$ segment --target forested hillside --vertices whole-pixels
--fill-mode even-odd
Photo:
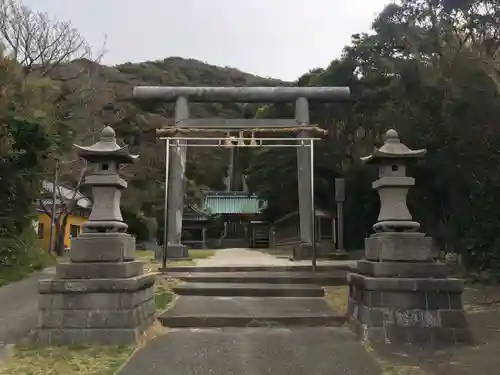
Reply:
[[[136,64],[128,63],[112,67],[105,66],[85,60],[74,61],[51,71],[50,78],[57,82],[62,82],[62,89],[72,92],[63,103],[71,110],[70,118],[66,118],[66,124],[71,127],[74,137],[84,142],[91,142],[89,135],[94,135],[105,123],[113,126],[121,140],[132,146],[133,151],[140,154],[140,161],[126,170],[131,188],[126,192],[124,203],[127,208],[133,211],[145,210],[148,215],[154,205],[162,206],[164,171],[164,144],[155,138],[155,129],[169,125],[173,117],[173,104],[151,104],[134,102],[131,96],[134,85],[169,85],[240,86],[244,85],[261,86],[282,84],[278,81],[258,77],[230,68],[224,68],[211,65],[198,61],[174,57],[159,61],[145,62]],[[195,148],[190,150],[188,158],[188,174],[191,195],[202,187],[221,189],[227,165],[227,150]],[[243,117],[243,107],[238,104],[190,104],[190,117]],[[92,97],[88,104],[81,108],[75,107],[73,94],[78,94],[77,89],[90,78],[92,87]],[[81,69],[90,73],[73,81],[67,77],[77,76]],[[144,189],[148,190],[148,195],[143,194]],[[81,112],[76,114],[75,109]]]

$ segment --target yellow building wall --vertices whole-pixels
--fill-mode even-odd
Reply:
[[[44,213],[40,213],[38,218],[39,224],[43,224],[43,235],[39,236],[39,242],[41,247],[45,249],[49,249],[50,233],[51,220],[49,216]],[[70,236],[71,226],[76,225],[80,227],[80,233],[82,230],[82,224],[86,222],[87,218],[79,216],[70,215],[68,218],[67,223],[65,230],[64,240],[64,244],[69,248],[71,244]]]

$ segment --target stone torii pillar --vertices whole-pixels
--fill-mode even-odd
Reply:
[[[309,101],[330,102],[346,100],[350,98],[350,90],[346,87],[159,87],[138,86],[134,88],[133,96],[136,100],[149,101],[175,102],[175,126],[192,128],[212,126],[229,129],[238,128],[257,128],[274,127],[288,127],[309,126]],[[273,103],[296,102],[296,119],[189,119],[188,102],[212,102]],[[186,147],[175,145],[171,146],[169,186],[170,190],[168,201],[168,242],[167,255],[169,259],[188,258],[187,249],[181,244],[182,222],[182,215],[184,203],[184,178],[186,162]],[[294,252],[302,257],[310,256],[310,250],[312,242],[311,201],[312,187],[310,181],[310,168],[309,149],[305,147],[297,149],[298,180],[300,224],[300,241],[299,248]],[[303,131],[298,136],[307,138],[309,132]]]

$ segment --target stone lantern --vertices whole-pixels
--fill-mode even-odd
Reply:
[[[114,232],[120,233],[125,232],[128,227],[123,221],[120,207],[121,191],[127,187],[126,181],[121,178],[119,174],[119,165],[133,163],[139,156],[129,154],[127,146],[121,147],[116,143],[115,132],[111,127],[107,126],[103,130],[101,134],[100,141],[93,145],[88,147],[74,145],[79,152],[79,156],[86,160],[89,164],[91,170],[90,174],[84,182],[92,188],[93,203],[92,210],[88,221],[83,225],[84,231],[90,233],[95,232],[99,233]]]
[[[126,181],[119,176],[120,164],[132,163],[137,157],[129,153],[127,146],[122,147],[117,144],[114,130],[107,125],[101,133],[100,141],[90,147],[76,146],[80,156],[88,161],[90,172],[84,183],[92,187],[93,205],[89,219],[83,226],[83,233],[73,240],[70,252],[70,262],[57,264],[55,279],[39,281],[39,326],[35,336],[35,341],[40,344],[61,345],[107,344],[112,345],[126,345],[136,342],[144,330],[153,322],[155,310],[152,288],[154,284],[154,274],[143,274],[143,262],[134,260],[135,252],[135,238],[126,232],[127,226],[123,221],[120,209],[121,191],[127,187]]]
[[[378,221],[373,227],[376,232],[416,232],[420,226],[419,222],[412,221],[412,217],[408,209],[406,201],[408,190],[415,185],[415,179],[406,176],[406,167],[405,163],[409,159],[423,158],[426,153],[426,149],[416,150],[412,150],[400,142],[397,132],[391,129],[386,132],[384,145],[380,148],[375,150],[373,154],[360,159],[367,164],[373,164],[378,165],[378,177],[380,178],[373,183],[373,188],[378,191],[380,199],[380,212],[378,217]]]
[[[406,161],[424,157],[426,150],[412,150],[400,142],[398,134],[395,130],[387,130],[384,144],[372,154],[361,159],[364,163],[378,165],[378,179],[372,185],[378,191],[380,199],[380,209],[378,220],[373,226],[375,233],[365,239],[365,258],[358,262],[356,273],[349,274],[349,316],[356,331],[362,339],[373,342],[427,344],[431,343],[452,344],[459,342],[467,342],[471,339],[462,305],[461,297],[464,285],[461,279],[448,278],[446,266],[433,260],[432,239],[419,231],[420,224],[413,220],[407,206],[406,199],[409,189],[415,185],[415,180],[406,175]]]

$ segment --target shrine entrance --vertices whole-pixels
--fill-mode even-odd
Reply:
[[[184,208],[184,183],[187,149],[193,147],[290,147],[297,148],[297,161],[300,232],[300,241],[292,250],[311,257],[313,271],[316,266],[315,209],[313,189],[314,183],[314,142],[322,138],[313,136],[326,135],[326,130],[310,124],[309,113],[309,101],[328,102],[347,100],[350,96],[349,87],[153,87],[139,86],[134,88],[134,96],[135,100],[175,102],[175,116],[173,126],[157,130],[157,134],[166,143],[165,172],[165,225],[162,262],[165,269],[167,259],[185,259],[189,257],[187,247],[182,244],[182,220]],[[189,102],[280,103],[295,101],[295,119],[275,119],[263,118],[241,119],[211,118],[189,118]],[[260,134],[279,133],[280,131],[296,133],[296,138],[260,136]],[[200,136],[209,132],[221,131],[223,137],[213,137]]]

